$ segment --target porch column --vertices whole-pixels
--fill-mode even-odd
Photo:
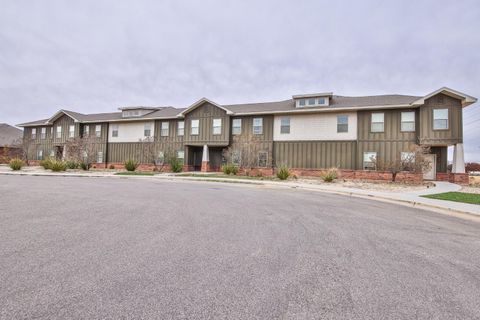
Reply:
[[[465,173],[464,151],[463,147],[463,143],[457,143],[454,147],[453,161],[452,168],[452,173]]]
[[[207,145],[204,145],[203,148],[202,156],[202,160],[201,171],[204,172],[208,172],[209,170],[209,150]]]

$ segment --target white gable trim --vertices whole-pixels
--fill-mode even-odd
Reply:
[[[209,103],[225,111],[226,111],[227,114],[233,114],[233,112],[218,104],[206,98],[202,98],[196,102],[186,109],[179,114],[179,116],[184,116],[188,113],[205,103]]]
[[[462,101],[462,107],[465,107],[474,103],[477,102],[477,98],[473,97],[447,87],[443,87],[439,89],[413,102],[412,105],[423,105],[427,99],[440,93],[442,93],[446,95],[454,98],[459,99]]]
[[[68,111],[62,109],[57,112],[50,118],[46,121],[46,124],[53,124],[53,122],[61,116],[64,115],[66,115],[74,120],[74,122],[81,122],[81,121],[77,119],[70,114],[69,115]]]

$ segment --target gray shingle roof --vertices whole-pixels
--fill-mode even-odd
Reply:
[[[5,123],[0,123],[0,147],[7,146],[12,145],[10,144],[16,143],[21,139],[23,135],[23,131],[22,130],[9,125]]]

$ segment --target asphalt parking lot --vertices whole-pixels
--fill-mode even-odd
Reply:
[[[392,204],[315,192],[217,183],[159,181],[146,179],[0,176],[0,319],[209,319],[213,318],[252,319],[480,319],[480,223]]]

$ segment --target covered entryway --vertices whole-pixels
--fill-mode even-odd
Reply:
[[[223,164],[224,163],[223,154],[224,147],[210,147],[205,145],[203,146],[187,146],[188,154],[187,165],[194,171],[220,171]],[[203,154],[208,151],[207,155]]]

